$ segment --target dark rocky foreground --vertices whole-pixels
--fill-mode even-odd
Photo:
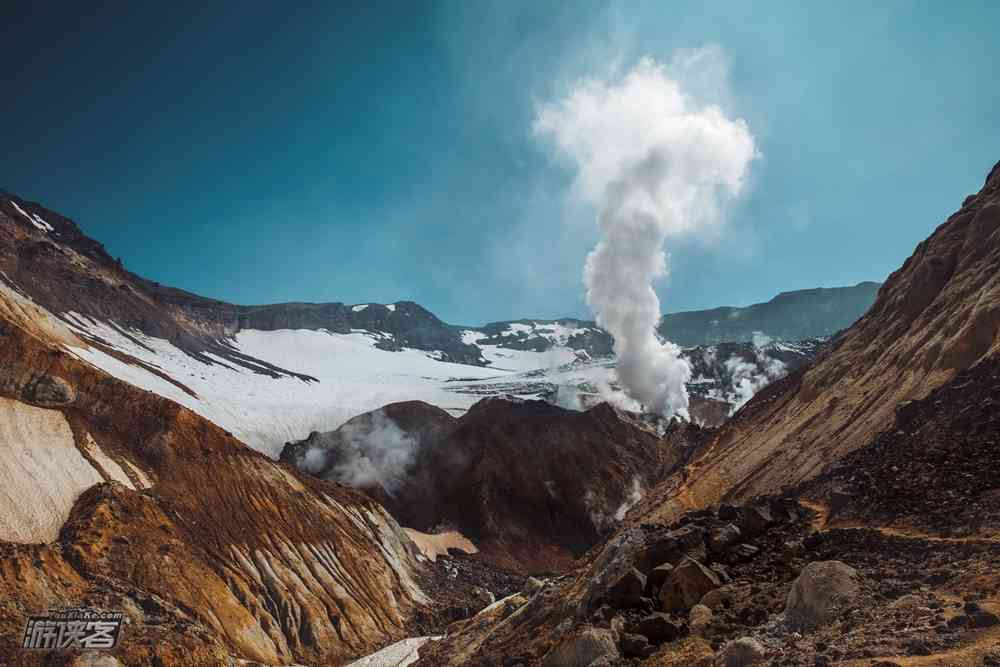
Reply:
[[[992,500],[1000,493],[1000,419],[992,408],[1000,396],[1000,361],[989,360],[967,371],[925,399],[901,405],[895,425],[826,474],[780,496],[762,497],[743,505],[726,504],[686,514],[670,525],[637,522],[585,556],[578,572],[551,580],[511,617],[492,627],[487,638],[468,629],[423,650],[423,664],[540,665],[789,665],[860,665],[879,667],[914,665],[989,665],[1000,658],[1000,506]]]
[[[387,442],[378,429],[386,420],[406,438],[399,440],[408,460],[397,479],[366,483],[360,487],[384,505],[401,525],[429,533],[445,526],[459,531],[479,546],[479,558],[504,568],[526,574],[563,572],[616,527],[626,511],[654,484],[689,461],[712,432],[694,425],[673,423],[662,434],[655,425],[603,403],[580,413],[543,402],[487,397],[458,419],[431,405],[416,401],[393,404],[353,419],[334,432],[312,435],[309,439],[286,445],[280,459],[325,478],[345,482],[345,474],[359,458],[374,459]]]

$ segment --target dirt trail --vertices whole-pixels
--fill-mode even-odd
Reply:
[[[812,528],[819,532],[831,530],[864,530],[876,532],[889,537],[944,543],[969,544],[1000,545],[1000,536],[958,537],[945,537],[909,529],[887,526],[871,526],[858,523],[830,521],[831,509],[826,505],[813,500],[799,499],[799,504],[817,514],[811,523]]]
[[[870,667],[874,661],[881,660],[888,661],[902,667],[983,667],[985,656],[995,656],[1000,649],[1000,627],[977,631],[970,642],[950,650],[926,656],[881,656],[874,660],[870,658],[841,662],[842,667]]]
[[[1000,650],[1000,626],[975,632],[965,644],[950,650],[926,656],[879,656],[879,660],[889,661],[902,667],[982,667],[986,655],[996,655]],[[868,530],[890,537],[940,543],[963,544],[1000,544],[1000,537],[945,537],[893,527],[879,527],[848,523],[831,522],[831,508],[827,505],[816,501],[799,498],[799,504],[817,514],[811,523],[811,527],[818,532],[833,530]],[[843,667],[868,667],[873,663],[871,658],[843,662]],[[983,603],[984,608],[994,612],[1000,611],[1000,599],[994,599]]]

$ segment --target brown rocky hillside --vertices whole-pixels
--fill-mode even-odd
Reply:
[[[117,657],[124,665],[224,665],[239,659],[268,664],[343,662],[408,634],[411,616],[425,605],[408,539],[381,507],[359,493],[300,474],[253,451],[217,427],[181,406],[122,382],[78,360],[63,347],[85,345],[51,315],[6,283],[0,285],[0,584],[0,664],[68,664],[74,654],[19,651],[27,616],[56,608],[86,606],[125,611],[128,621]]]
[[[997,354],[1000,342],[1000,165],[992,170],[980,193],[967,198],[960,209],[914,250],[913,255],[884,283],[871,310],[846,332],[814,364],[770,386],[742,409],[691,467],[684,482],[669,482],[658,497],[649,501],[658,516],[669,518],[684,510],[705,506],[725,499],[743,500],[801,482],[820,473],[824,467],[863,445],[892,423],[897,406],[904,401],[921,398],[982,358]]]

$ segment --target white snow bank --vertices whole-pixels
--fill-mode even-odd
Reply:
[[[36,214],[30,214],[23,210],[17,203],[10,199],[10,203],[30,222],[37,228],[48,233],[54,231],[54,227],[46,221]]]
[[[395,353],[375,348],[376,339],[368,333],[337,334],[313,330],[242,331],[233,342],[240,352],[282,368],[317,378],[315,383],[292,377],[273,378],[221,360],[219,364],[209,364],[192,357],[165,340],[150,337],[138,331],[129,331],[127,336],[116,326],[71,313],[65,317],[74,330],[99,337],[113,347],[148,364],[190,389],[195,396],[140,366],[129,364],[96,349],[68,348],[80,358],[125,381],[178,402],[216,423],[259,451],[276,458],[285,442],[306,438],[312,431],[331,431],[353,416],[398,401],[423,400],[454,412],[463,412],[479,398],[449,391],[451,377],[478,379],[496,376],[497,370],[438,361],[419,350],[406,349]]]
[[[104,480],[100,474],[82,455],[76,447],[70,426],[61,412],[32,406],[6,398],[0,398],[0,539],[13,542],[32,543],[55,541],[76,499],[82,491]],[[99,461],[111,460],[101,453]],[[95,442],[91,451],[100,451]]]
[[[347,667],[405,667],[419,660],[419,649],[429,641],[438,641],[442,636],[425,636],[405,639],[389,646],[373,654],[351,663]]]

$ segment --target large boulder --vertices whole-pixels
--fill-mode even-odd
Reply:
[[[762,664],[766,656],[766,649],[760,642],[755,639],[747,637],[743,637],[728,643],[724,648],[721,655],[723,667],[749,667],[753,665]]]
[[[861,593],[860,575],[855,569],[840,561],[817,561],[807,565],[793,583],[787,597],[785,612],[786,621],[793,627],[801,629],[811,629],[829,622],[847,610],[855,606]]]
[[[682,635],[684,630],[682,623],[675,621],[667,614],[656,612],[644,617],[629,627],[629,633],[645,636],[649,641],[657,644],[667,641],[671,641]]]
[[[587,667],[599,661],[619,658],[619,653],[611,630],[596,628],[587,628],[560,643],[547,654],[543,662],[544,667]]]
[[[652,654],[655,650],[646,637],[638,634],[623,633],[620,639],[619,644],[622,654],[627,657],[646,657]]]
[[[641,602],[646,586],[646,577],[636,569],[632,568],[623,575],[608,591],[606,599],[611,605],[621,608],[638,606]]]
[[[665,563],[653,568],[650,572],[647,579],[648,586],[652,589],[659,589],[666,581],[668,579],[674,568],[670,563]]]
[[[532,596],[541,591],[545,586],[544,582],[536,578],[528,576],[522,588],[523,593],[528,596]]]
[[[671,612],[688,610],[700,601],[705,594],[721,585],[720,579],[717,574],[692,558],[686,556],[672,571],[660,591],[659,600],[663,609]]]
[[[711,623],[714,615],[712,609],[705,605],[700,603],[692,607],[689,613],[689,630],[692,635],[703,636]]]
[[[741,535],[739,528],[731,523],[727,523],[722,525],[714,527],[709,530],[707,538],[708,546],[712,553],[717,554],[724,554],[730,547],[739,542]]]
[[[707,559],[707,554],[704,537],[704,529],[697,525],[690,524],[665,533],[648,537],[637,566],[643,573],[647,574],[655,567],[665,563],[676,564],[688,556],[703,561]]]
[[[736,523],[742,535],[746,537],[754,537],[763,533],[774,523],[774,518],[769,508],[762,505],[747,505],[739,508],[738,513],[738,517]]]

